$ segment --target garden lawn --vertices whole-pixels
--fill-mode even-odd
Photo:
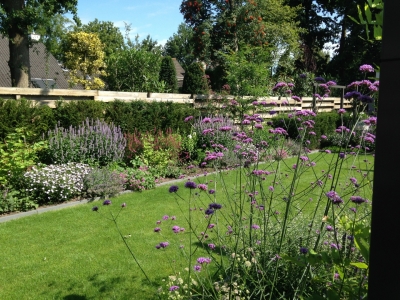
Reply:
[[[246,185],[247,176],[239,177],[237,171],[225,171],[217,175],[199,176],[192,179],[198,183],[207,183],[209,189],[217,188],[214,196],[202,191],[185,189],[182,182],[176,195],[168,192],[169,185],[143,192],[128,193],[112,199],[112,206],[103,206],[98,202],[32,216],[0,224],[0,254],[1,268],[0,299],[156,299],[156,290],[166,284],[162,280],[188,266],[186,254],[189,248],[188,203],[191,194],[190,205],[192,209],[193,228],[200,239],[210,220],[204,217],[204,211],[212,201],[222,204],[224,209],[231,208],[235,210],[235,198],[244,193],[239,193],[240,187]],[[326,185],[336,184],[321,176],[335,175],[335,169],[329,169],[330,160],[336,161],[338,154],[311,154],[305,163],[316,162],[315,167],[300,167],[301,179],[295,187],[292,213],[302,212],[306,221],[308,216],[314,213],[318,197],[326,201],[326,197],[321,197],[321,187],[316,184],[320,178]],[[356,177],[360,183],[361,187],[371,185],[373,173],[373,155],[359,156],[355,161],[350,154],[343,161],[341,177],[338,179],[336,191],[345,197],[344,209],[348,204],[348,200],[354,190],[349,183],[349,177]],[[276,164],[262,164],[258,167],[272,172],[253,189],[267,189],[274,184],[274,193],[287,194],[290,181],[293,175],[293,164],[299,163],[295,157],[280,162],[279,169]],[[118,226],[139,262],[152,282],[148,282],[129,253],[110,218],[111,211],[115,216],[120,211],[122,202],[126,204],[117,220]],[[206,246],[215,236],[213,232],[209,231],[210,238],[203,245],[193,238],[192,245],[198,248],[193,256],[192,261],[201,256],[210,257]],[[273,209],[279,212],[284,212],[285,202],[274,200]],[[229,224],[229,213],[218,219],[222,226]],[[166,249],[155,249],[156,245],[167,240],[170,244]],[[176,234],[171,230],[174,225],[184,227],[185,231]],[[371,199],[371,192],[359,195]],[[96,213],[91,210],[96,205],[100,207]],[[159,234],[154,232],[155,227],[161,227]],[[222,186],[226,186],[228,193],[224,192]],[[212,256],[218,258],[218,250]],[[162,220],[165,215],[169,216],[168,220]],[[280,199],[276,194],[273,199]],[[213,223],[216,217],[212,216]],[[322,211],[317,213],[323,215]]]

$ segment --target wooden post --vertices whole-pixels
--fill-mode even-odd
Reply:
[[[400,243],[400,229],[399,216],[400,212],[399,185],[400,157],[397,143],[400,139],[400,133],[398,127],[398,110],[393,108],[393,97],[398,94],[400,62],[400,41],[399,36],[400,24],[398,15],[400,11],[400,0],[384,0],[383,43],[382,47],[380,69],[380,89],[376,146],[376,151],[373,195],[369,274],[368,300],[395,299],[399,296],[400,268]]]

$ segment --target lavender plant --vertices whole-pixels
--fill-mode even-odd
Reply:
[[[83,180],[84,184],[84,192],[86,196],[92,197],[110,197],[115,195],[125,189],[124,187],[126,183],[125,174],[105,168],[93,168],[89,173],[85,175]]]
[[[126,140],[122,133],[121,128],[112,124],[108,124],[98,119],[94,120],[85,119],[87,120],[76,128],[71,126],[67,129],[58,126],[53,130],[48,132],[49,147],[48,154],[51,163],[58,164],[63,164],[71,162],[77,162],[103,166],[113,162],[120,162],[123,158],[126,144]]]

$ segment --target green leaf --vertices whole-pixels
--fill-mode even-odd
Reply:
[[[360,262],[352,262],[351,265],[357,267],[355,268],[364,269],[368,269],[368,265],[364,263]]]
[[[357,248],[358,249],[359,249],[364,259],[368,262],[369,262],[369,246],[368,242],[364,239],[356,235],[355,238],[355,244]]]

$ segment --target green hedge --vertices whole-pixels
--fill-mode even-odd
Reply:
[[[62,101],[58,101],[54,109],[47,106],[40,106],[36,105],[31,101],[25,99],[15,100],[5,100],[0,98],[0,139],[2,140],[17,127],[26,127],[33,132],[33,140],[39,139],[42,135],[55,128],[57,124],[61,127],[68,128],[71,126],[77,127],[88,118],[94,120],[99,119],[120,126],[123,132],[134,132],[135,129],[141,132],[160,130],[164,131],[169,128],[174,131],[187,132],[190,130],[190,124],[184,122],[185,117],[190,115],[199,116],[199,111],[194,109],[192,105],[167,102],[151,102],[139,101],[125,102],[116,100],[108,103],[90,100],[74,101],[68,102]]]

